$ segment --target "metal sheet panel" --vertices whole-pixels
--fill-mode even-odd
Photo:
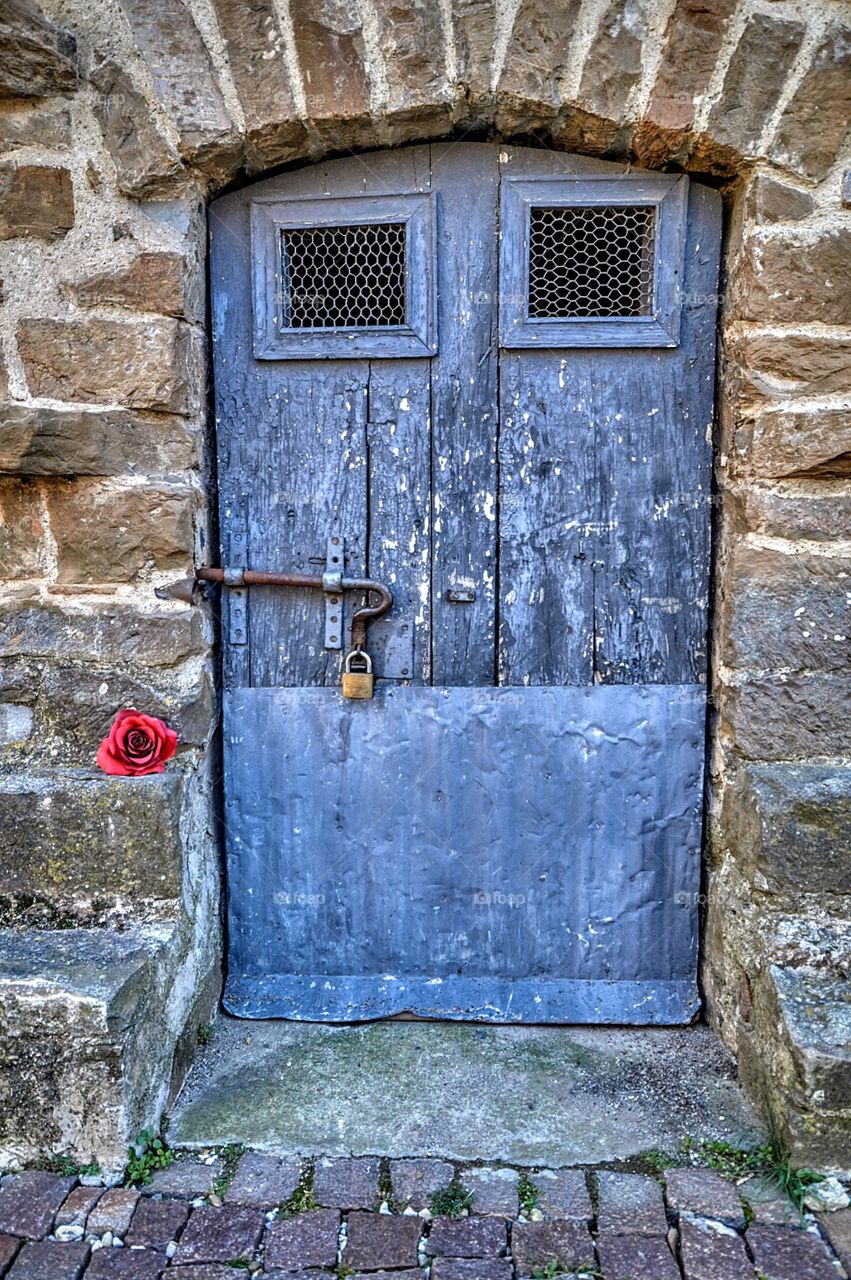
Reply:
[[[705,688],[697,685],[494,688],[388,687],[370,703],[346,703],[335,689],[245,688],[225,694],[227,829],[230,887],[228,1007],[237,1014],[341,1022],[408,1011],[427,1016],[500,1021],[666,1023],[686,1020],[697,1010],[695,901],[698,894]]]

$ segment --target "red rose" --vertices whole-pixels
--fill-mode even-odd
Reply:
[[[97,755],[97,763],[102,770],[111,775],[137,776],[163,771],[165,762],[175,754],[177,745],[177,734],[160,719],[143,714],[133,709],[123,709],[117,713],[107,737],[101,742]]]

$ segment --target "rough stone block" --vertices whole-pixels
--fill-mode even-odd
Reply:
[[[339,1212],[331,1209],[322,1209],[298,1214],[290,1218],[275,1222],[268,1229],[265,1240],[265,1262],[268,1267],[281,1267],[293,1270],[299,1268],[322,1267],[330,1268],[336,1264],[340,1221]]]
[[[160,1280],[164,1270],[164,1260],[161,1255],[152,1252],[113,1248],[103,1248],[93,1253],[91,1261],[86,1271],[86,1280]]]
[[[132,779],[85,776],[68,770],[57,776],[6,775],[0,779],[5,819],[0,832],[0,884],[4,893],[44,893],[60,901],[123,894],[136,899],[178,899],[181,891],[182,857],[179,829],[183,778],[174,772]]]
[[[464,1170],[461,1180],[464,1186],[474,1194],[472,1209],[474,1213],[500,1216],[510,1218],[516,1217],[519,1211],[518,1185],[519,1177],[515,1170],[507,1168],[494,1169],[484,1168],[472,1168]]]
[[[95,1157],[106,1170],[123,1166],[129,1141],[153,1118],[156,1102],[170,1079],[174,1048],[187,998],[174,990],[175,973],[186,959],[185,945],[173,924],[134,927],[125,932],[67,929],[51,932],[0,930],[0,1147],[30,1161],[46,1148],[64,1151],[85,1163]],[[130,1063],[144,1063],[144,1073],[127,1070]]]
[[[5,0],[0,15],[0,98],[46,96],[72,91],[77,87],[76,44],[73,36],[48,20],[33,0]]]
[[[40,1239],[49,1234],[52,1229],[57,1212],[76,1181],[73,1177],[60,1177],[43,1171],[26,1171],[4,1179],[0,1194],[0,1232],[10,1235],[30,1239]]]
[[[157,610],[143,613],[137,609],[118,602],[92,610],[81,609],[78,604],[30,603],[7,599],[0,607],[0,657],[18,657],[67,658],[69,653],[81,653],[107,663],[127,663],[131,672],[136,667],[172,667],[188,658],[208,651],[198,610],[186,608]]]
[[[358,11],[342,0],[292,0],[291,12],[298,55],[304,77],[308,117],[327,120],[367,116],[369,109],[369,86],[365,65],[364,40]]]
[[[189,1215],[189,1207],[183,1201],[166,1199],[159,1200],[148,1197],[142,1197],[136,1206],[125,1240],[126,1247],[143,1246],[164,1252],[170,1242],[178,1239]]]
[[[820,1226],[837,1254],[846,1272],[851,1272],[851,1207],[841,1210],[817,1215]]]
[[[250,1259],[259,1243],[264,1228],[264,1216],[261,1211],[242,1206],[206,1206],[194,1210],[182,1234],[175,1257],[177,1263],[232,1262]]]
[[[130,582],[145,571],[171,571],[191,576],[193,553],[193,522],[201,498],[197,491],[184,485],[147,485],[115,488],[106,481],[59,482],[48,494],[50,528],[56,547],[58,566],[57,580],[63,583]]]
[[[603,13],[588,52],[578,94],[578,102],[582,109],[592,114],[618,122],[623,118],[631,92],[639,79],[646,56],[645,49],[654,15],[654,0],[615,0]]]
[[[805,1275],[808,1280],[836,1280],[837,1273],[827,1249],[820,1239],[809,1232],[778,1227],[754,1225],[747,1231],[747,1241],[754,1258],[756,1270],[766,1276],[767,1280],[801,1280]]]
[[[313,1182],[313,1192],[315,1200],[320,1206],[343,1209],[375,1209],[380,1199],[379,1189],[380,1161],[373,1157],[316,1160]]]
[[[597,1244],[601,1265],[606,1276],[643,1280],[680,1280],[679,1268],[671,1253],[665,1238],[646,1235],[615,1235],[601,1232]]]
[[[767,14],[754,14],[747,21],[726,72],[720,96],[709,116],[707,132],[715,147],[728,147],[744,155],[754,154],[757,149],[763,130],[776,103],[806,31],[803,24]],[[759,76],[752,73],[758,64]]]
[[[298,1185],[301,1171],[301,1162],[296,1158],[275,1156],[253,1151],[245,1154],[242,1158],[225,1196],[225,1202],[269,1209],[279,1206],[289,1200]]]
[[[96,1187],[78,1186],[72,1190],[57,1213],[55,1219],[55,1226],[71,1225],[85,1227],[89,1213],[103,1193],[103,1187]]]
[[[9,1274],[9,1280],[81,1280],[89,1257],[89,1244],[82,1242],[58,1243],[47,1241],[37,1241],[24,1244],[18,1255]]]
[[[600,1232],[611,1236],[623,1234],[636,1235],[663,1236],[668,1229],[661,1189],[655,1179],[644,1175],[608,1172],[604,1171],[597,1174],[598,1200],[598,1223]]]
[[[429,1280],[511,1280],[514,1273],[511,1260],[500,1258],[478,1259],[453,1259],[435,1258],[431,1266]],[[388,1280],[400,1275],[411,1275],[411,1280],[420,1276],[421,1272],[399,1273],[386,1273]],[[370,1280],[378,1280],[378,1277],[370,1277]]]
[[[730,14],[735,6],[734,0],[716,0],[711,5],[699,0],[678,0],[670,16],[665,34],[661,61],[658,68],[646,115],[648,120],[666,130],[681,130],[689,128],[693,122],[696,103],[705,93],[714,70]]]
[[[40,494],[34,485],[15,480],[0,480],[0,579],[13,580],[38,576],[44,572],[47,566],[45,539],[46,532],[42,518]]]
[[[851,1004],[848,999],[847,983],[843,980],[831,981],[795,970],[772,966],[770,972],[784,1035],[773,1048],[783,1054],[789,1053],[797,1096],[806,1100],[812,1109],[835,1113],[848,1112],[851,1095],[851,1056],[847,1050],[851,1039]],[[842,1144],[837,1140],[832,1155],[814,1162],[818,1168],[844,1167]]]
[[[742,524],[746,531],[790,540],[823,543],[842,540],[851,525],[851,494],[843,492],[838,486],[825,483],[814,493],[810,487],[786,484],[781,487],[747,489],[742,496]]]
[[[735,1231],[717,1222],[681,1216],[679,1224],[680,1236],[680,1252],[685,1280],[754,1280],[752,1265],[748,1257],[743,1240]]]
[[[211,59],[191,11],[175,0],[123,0],[122,6],[135,37],[137,45],[150,71],[159,100],[174,122],[181,136],[182,148],[199,166],[214,170],[223,154],[230,160],[239,150],[236,132],[228,114]]]
[[[801,174],[815,181],[825,178],[847,132],[851,109],[851,28],[838,18],[829,24],[813,54],[811,64],[792,96],[782,115],[772,147],[772,155]]]
[[[757,415],[740,434],[738,444],[746,458],[746,463],[753,476],[769,478],[797,477],[806,478],[847,478],[851,473],[851,410],[839,408],[813,411],[769,410]]]
[[[370,1271],[382,1269],[413,1268],[417,1266],[417,1255],[422,1223],[416,1215],[395,1216],[357,1211],[348,1215],[348,1237],[343,1259],[345,1265],[351,1268]]]
[[[123,405],[127,407],[188,414],[197,410],[197,395],[192,384],[192,353],[190,332],[186,325],[176,320],[118,321],[99,319],[74,320],[24,319],[18,325],[18,346],[32,394],[64,400]]]
[[[186,259],[175,253],[143,252],[127,266],[117,271],[100,272],[77,280],[63,282],[60,290],[80,307],[114,305],[136,311],[151,312],[159,315],[193,319],[201,319],[198,301],[189,296],[187,288]]]
[[[788,184],[766,174],[762,173],[757,175],[748,191],[747,206],[750,217],[758,224],[771,224],[781,222],[795,222],[808,217],[815,207],[815,202],[811,193]]]
[[[284,42],[273,4],[268,0],[256,0],[249,8],[237,0],[214,0],[217,18],[227,48],[229,63],[244,114],[247,139],[254,166],[281,164],[298,156],[305,137],[304,125],[299,121],[289,85]]]
[[[63,238],[74,225],[74,197],[70,173],[67,169],[42,166],[22,166],[0,166],[0,240],[23,237],[54,241]]]
[[[555,1170],[540,1170],[531,1178],[538,1190],[538,1208],[548,1217],[584,1222],[590,1221],[593,1215],[590,1197],[583,1171],[578,1169]]]
[[[115,1187],[105,1191],[89,1215],[87,1226],[87,1233],[93,1235],[101,1235],[108,1231],[123,1239],[128,1229],[139,1199],[139,1191],[131,1187]]]
[[[71,112],[66,108],[55,109],[51,107],[34,106],[29,102],[22,106],[20,102],[6,103],[0,102],[0,151],[12,151],[25,146],[39,146],[56,149],[65,149],[71,145]]]
[[[167,415],[146,415],[120,410],[55,409],[25,405],[0,404],[0,471],[35,476],[101,476],[174,472],[198,466],[200,445],[199,436],[178,417]]]
[[[740,754],[755,760],[793,760],[815,755],[851,755],[851,722],[846,710],[851,699],[851,679],[840,676],[773,676],[724,689],[720,705],[725,723]]]
[[[726,570],[724,598],[720,620],[723,660],[731,666],[740,669],[829,672],[846,671],[848,656],[848,637],[851,633],[851,559],[844,556],[824,556],[802,552],[791,554],[741,543],[735,547]]]
[[[519,1276],[532,1276],[537,1269],[544,1270],[554,1264],[561,1264],[563,1270],[570,1271],[584,1267],[591,1270],[595,1262],[593,1241],[585,1225],[566,1221],[551,1222],[516,1223],[512,1232],[512,1250]]]
[[[781,401],[800,396],[822,396],[848,393],[851,389],[851,368],[847,359],[847,342],[842,338],[827,334],[812,335],[785,334],[732,337],[726,343],[728,363],[734,372],[732,391],[737,379],[741,382],[745,400],[756,404],[765,399]]]
[[[555,115],[560,103],[559,80],[564,64],[564,52],[572,36],[579,7],[575,0],[555,6],[544,3],[540,0],[522,0],[515,18],[511,40],[507,48],[498,88],[504,125],[510,126],[510,120],[530,113]]]
[[[759,872],[761,887],[772,892],[801,892],[827,894],[851,892],[851,867],[837,853],[851,844],[851,767],[803,763],[754,764],[743,767],[724,801],[727,830],[743,865]]]
[[[683,1167],[666,1170],[665,1174],[666,1194],[669,1207],[679,1213],[687,1213],[720,1221],[735,1229],[743,1229],[745,1224],[742,1202],[735,1186],[718,1173],[708,1169]]]
[[[390,1176],[394,1203],[401,1208],[410,1207],[418,1211],[429,1206],[432,1196],[451,1182],[454,1175],[454,1167],[446,1161],[426,1158],[425,1159],[395,1160],[390,1163]]]
[[[444,36],[439,5],[432,0],[422,0],[402,8],[391,0],[376,0],[375,7],[378,23],[378,45],[384,60],[388,83],[387,112],[392,115],[403,112],[406,119],[428,121],[433,110],[436,118],[441,118],[436,111],[447,97],[444,55]]]
[[[94,104],[94,113],[116,170],[117,184],[122,193],[134,197],[155,194],[160,187],[180,172],[183,166],[179,152],[159,129],[146,99],[124,71],[112,62],[102,61],[91,71],[90,78],[99,95]]]
[[[851,268],[851,230],[836,228],[827,231],[816,241],[800,238],[761,238],[750,241],[739,260],[735,274],[735,290],[737,313],[742,319],[768,324],[812,322],[841,325],[851,323],[851,298],[842,285]]]
[[[190,1200],[209,1195],[213,1188],[214,1182],[223,1173],[223,1164],[218,1160],[210,1164],[192,1159],[183,1159],[175,1162],[167,1168],[155,1171],[150,1182],[142,1188],[142,1194],[148,1196],[164,1196]]]
[[[431,1231],[425,1242],[425,1253],[430,1256],[484,1258],[502,1255],[507,1249],[507,1235],[505,1223],[493,1219],[473,1216],[459,1219],[440,1217],[434,1220]]]
[[[13,1236],[0,1234],[0,1276],[5,1276],[10,1265],[21,1243],[20,1239]]]

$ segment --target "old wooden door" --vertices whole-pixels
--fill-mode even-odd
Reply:
[[[226,1007],[241,1016],[343,1021],[400,1013],[494,1021],[679,1023],[694,1016],[704,740],[715,295],[721,219],[717,195],[683,177],[637,173],[571,156],[477,144],[443,144],[341,160],[274,178],[215,201],[210,218],[222,564],[321,575],[330,547],[344,547],[346,574],[384,579],[396,594],[393,611],[368,631],[377,678],[373,701],[351,702],[340,697],[341,649],[321,590],[223,587],[224,757],[229,910]]]

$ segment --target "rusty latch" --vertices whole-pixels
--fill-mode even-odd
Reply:
[[[218,583],[230,588],[238,589],[250,586],[279,586],[323,590],[327,592],[331,584],[326,587],[325,576],[259,571],[233,567],[201,567],[196,569],[194,577],[179,580],[164,587],[156,588],[155,593],[159,599],[175,599],[195,604],[198,599],[198,585],[203,582]],[[393,594],[389,587],[380,581],[367,578],[349,578],[340,576],[338,589],[361,591],[377,594],[379,598],[377,604],[365,604],[356,610],[352,618],[352,648],[366,648],[366,630],[367,624],[385,615],[393,606]],[[335,576],[334,590],[338,590]]]

